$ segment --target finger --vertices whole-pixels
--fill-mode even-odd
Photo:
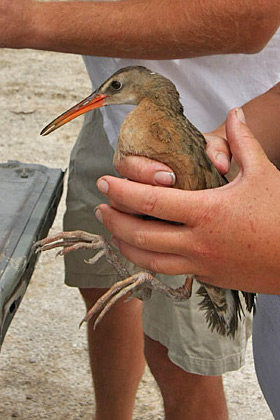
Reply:
[[[215,189],[199,191],[189,191],[170,188],[165,188],[137,183],[131,181],[110,176],[104,176],[97,181],[97,188],[111,200],[121,205],[131,209],[132,212],[139,212],[139,213],[170,221],[181,222],[190,226],[196,224],[197,220],[201,218],[201,212],[208,213],[208,209],[215,204]],[[220,187],[219,190],[220,192],[223,187]]]
[[[137,215],[141,215],[141,213],[126,206],[124,206],[113,200],[110,200],[110,205],[117,210],[124,213]]]
[[[237,164],[243,171],[258,166],[263,159],[267,159],[265,153],[262,148],[260,144],[256,139],[249,128],[246,124],[244,114],[241,108],[235,108],[229,112],[226,123],[226,127],[228,142],[233,156]]]
[[[127,156],[116,162],[115,166],[117,170],[122,176],[132,180],[146,184],[166,186],[172,186],[176,183],[176,178],[174,172],[166,165],[162,163],[140,156]]]
[[[231,154],[228,143],[225,139],[219,136],[210,133],[204,135],[207,143],[206,148],[207,153],[211,161],[222,174],[226,174],[229,171],[231,158]]]
[[[113,239],[113,244],[119,248],[121,253],[128,259],[138,266],[156,273],[161,273],[171,275],[176,275],[197,272],[198,267],[197,267],[189,260],[185,257],[178,255],[170,253],[161,253],[139,249],[132,246],[116,238]]]
[[[182,225],[176,225],[157,220],[144,220],[134,216],[118,212],[118,211],[105,204],[100,204],[96,212],[96,216],[114,236],[137,248],[153,251],[169,253],[183,254],[186,250],[188,248],[187,243],[191,243],[194,247],[192,235],[186,226]],[[179,240],[181,239],[183,234],[185,239]]]

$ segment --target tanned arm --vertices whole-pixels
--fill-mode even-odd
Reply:
[[[279,122],[280,108],[280,82],[263,94],[251,100],[242,106],[246,119],[247,124],[256,138],[258,139],[271,162],[280,170],[280,126]],[[225,122],[218,127],[212,133],[208,133],[206,137],[208,140],[207,151],[210,158],[214,161],[217,154],[217,150],[220,148],[223,153],[225,153],[225,145],[219,140],[222,138],[227,139]],[[231,169],[227,176],[231,181],[237,174],[239,169],[234,160],[231,162]],[[225,173],[225,170],[215,162],[216,165],[221,172]]]
[[[181,58],[228,53],[254,53],[260,51],[278,28],[280,20],[279,0],[247,0],[172,0],[140,0],[105,2],[39,2],[27,0],[0,0],[0,43],[1,47],[39,49],[99,56],[151,59],[164,59]]]

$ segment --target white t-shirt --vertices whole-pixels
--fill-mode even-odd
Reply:
[[[203,132],[212,130],[223,121],[231,108],[242,105],[250,99],[263,93],[275,84],[280,81],[280,28],[278,30],[265,48],[259,53],[250,55],[238,54],[217,55],[213,56],[176,60],[161,60],[157,61],[107,58],[85,56],[84,59],[94,90],[118,69],[130,65],[143,65],[171,79],[179,91],[186,115],[192,123]],[[112,146],[116,145],[120,125],[131,107],[126,105],[107,107],[102,109],[104,120],[104,126]]]

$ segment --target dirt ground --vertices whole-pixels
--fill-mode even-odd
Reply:
[[[84,313],[84,308],[78,292],[74,289],[67,288],[63,283],[63,261],[52,252],[41,256],[24,299],[9,329],[0,354],[0,418],[4,420],[15,418],[22,420],[44,419],[53,420],[86,420],[93,419],[94,407],[87,353],[86,328],[78,328],[79,322]],[[19,160],[23,162],[44,164],[50,167],[66,168],[70,151],[79,130],[81,119],[77,119],[62,129],[45,138],[39,136],[40,130],[57,115],[90,93],[91,89],[81,58],[77,56],[44,52],[1,50],[0,55],[0,73],[1,77],[0,104],[0,135],[1,161],[12,160]],[[273,418],[261,394],[254,371],[251,343],[249,341],[246,364],[240,371],[224,375],[224,380],[231,420],[269,420]],[[161,399],[153,378],[147,370],[140,385],[134,412],[134,419],[152,420],[163,419],[163,413]],[[64,204],[63,198],[52,231],[60,231]]]

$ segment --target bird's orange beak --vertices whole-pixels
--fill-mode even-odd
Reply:
[[[104,106],[104,101],[107,96],[102,94],[96,94],[94,91],[92,94],[68,110],[55,119],[50,123],[41,131],[40,135],[47,135],[68,122],[77,117],[91,110]]]

